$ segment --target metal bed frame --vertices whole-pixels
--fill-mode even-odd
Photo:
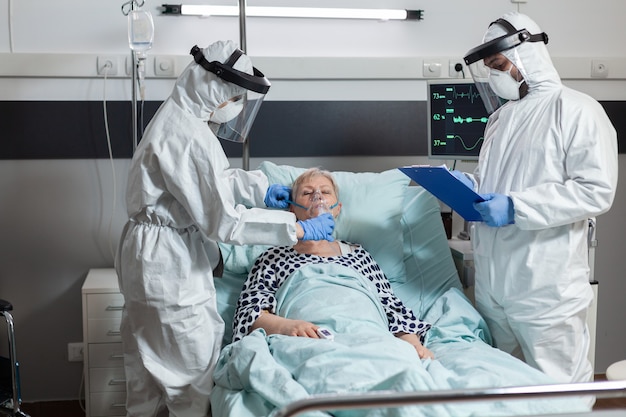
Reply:
[[[11,377],[12,399],[10,404],[10,408],[7,406],[0,406],[0,415],[6,415],[14,417],[30,417],[21,410],[20,384],[18,370],[18,365],[16,353],[13,316],[9,313],[14,309],[11,303],[5,300],[0,299],[0,313],[5,319],[7,324],[7,328],[9,348],[9,357],[11,372]]]
[[[622,381],[608,381],[581,383],[510,387],[502,388],[458,390],[435,391],[429,392],[412,392],[378,391],[365,394],[323,395],[314,396],[288,404],[277,411],[274,417],[291,417],[307,411],[320,411],[344,409],[400,407],[401,406],[439,403],[507,399],[517,399],[543,397],[570,396],[595,396],[601,398],[611,398],[626,397],[626,380]],[[571,416],[590,416],[593,414],[579,413]]]

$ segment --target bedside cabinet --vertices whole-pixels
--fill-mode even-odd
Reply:
[[[90,269],[82,287],[83,333],[83,345],[86,417],[97,417],[122,416],[126,415],[125,405],[126,391],[121,338],[119,329],[124,301],[119,289],[117,276],[114,269]]]

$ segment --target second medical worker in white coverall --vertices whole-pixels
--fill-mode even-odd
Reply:
[[[200,417],[208,414],[209,395],[213,386],[212,375],[223,337],[224,324],[217,311],[212,270],[218,267],[220,259],[217,241],[236,244],[294,245],[299,239],[331,239],[334,224],[331,214],[299,223],[292,212],[248,207],[266,205],[286,208],[289,192],[281,187],[268,187],[268,180],[261,172],[232,169],[216,135],[243,140],[270,83],[232,42],[216,42],[203,50],[196,47],[191,50],[195,60],[180,75],[171,94],[160,107],[148,126],[131,162],[126,202],[129,220],[124,229],[116,261],[116,267],[125,304],[121,327],[127,388],[127,416],[155,416],[159,415]]]
[[[481,45],[469,51],[465,59],[490,114],[477,167],[473,175],[454,174],[476,190],[486,201],[475,205],[485,222],[475,223],[472,237],[476,277],[475,295],[477,308],[487,321],[497,347],[520,357],[530,364],[562,383],[589,381],[594,377],[588,356],[590,338],[586,324],[587,310],[593,296],[589,280],[588,247],[588,219],[608,211],[614,199],[618,176],[616,132],[601,105],[589,96],[564,86],[551,60],[546,45],[548,37],[530,17],[515,12],[504,15],[489,26]],[[509,100],[499,108],[499,97]]]

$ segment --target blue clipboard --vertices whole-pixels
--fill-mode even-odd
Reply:
[[[398,169],[455,211],[466,221],[482,221],[482,217],[473,207],[474,202],[484,201],[484,199],[452,175],[446,166],[405,166]]]

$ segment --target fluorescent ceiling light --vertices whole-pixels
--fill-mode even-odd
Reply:
[[[253,17],[273,17],[347,19],[397,20],[422,20],[423,16],[423,10],[385,9],[364,9],[328,8],[285,7],[246,7],[246,15]],[[216,16],[239,16],[239,7],[235,6],[186,5],[163,4],[161,9],[162,14],[173,15]]]

